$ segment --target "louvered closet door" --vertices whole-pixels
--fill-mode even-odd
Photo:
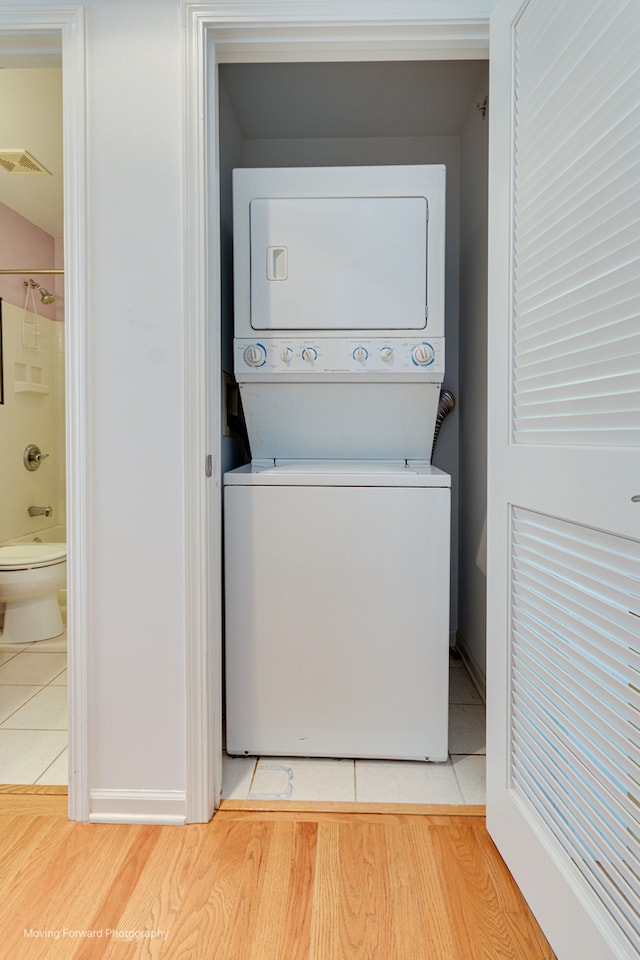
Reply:
[[[638,957],[640,947],[640,2],[631,0],[498,0],[491,22],[490,165],[488,616],[488,827],[560,959],[599,960]]]

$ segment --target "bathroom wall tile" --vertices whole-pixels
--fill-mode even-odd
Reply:
[[[356,801],[364,802],[439,804],[462,804],[463,797],[450,761],[443,763],[430,763],[395,761],[357,760],[356,765]]]
[[[4,725],[11,726],[7,719],[32,698],[42,688],[32,685],[0,685],[0,724],[4,722]]]
[[[62,752],[67,744],[67,733],[62,731],[6,730],[0,728],[0,768],[3,783],[28,784],[34,783]]]
[[[486,754],[485,711],[484,705],[452,704],[449,709],[449,754]]]
[[[44,731],[67,730],[67,689],[63,686],[55,686],[51,685],[43,688],[33,696],[7,720],[2,724],[2,728],[39,730]]]
[[[257,800],[301,800],[348,802],[355,800],[354,785],[354,760],[317,759],[261,758],[258,763],[248,799]]]
[[[68,785],[68,751],[66,748],[53,762],[35,782],[39,784],[54,785]]]
[[[35,533],[40,529],[39,520],[29,518],[26,511],[30,504],[55,504],[57,462],[54,392],[34,397],[27,394],[14,394],[15,364],[22,364],[24,371],[19,378],[46,383],[53,392],[53,335],[57,325],[50,319],[27,314],[40,328],[39,348],[37,354],[22,347],[23,309],[14,304],[3,302],[3,322],[5,389],[5,405],[3,409],[3,450],[5,454],[1,485],[4,495],[0,500],[0,541]],[[22,460],[22,454],[27,444],[35,441],[51,458],[46,468],[28,478]]]
[[[469,676],[464,666],[462,669],[455,668],[450,670],[449,675],[449,700],[450,704],[482,704],[482,700],[479,694]]]
[[[258,758],[252,757],[230,757],[223,752],[222,763],[222,799],[248,799],[252,781]]]
[[[29,649],[0,666],[0,684],[47,684],[60,674],[66,668],[67,662],[66,653],[33,653]]]
[[[453,755],[451,758],[455,775],[456,775],[465,803],[470,804],[486,804],[486,757],[482,755]]]

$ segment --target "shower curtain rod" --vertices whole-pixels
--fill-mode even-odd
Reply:
[[[0,275],[18,275],[37,274],[41,275],[45,274],[49,275],[58,274],[64,274],[64,269],[59,269],[46,268],[44,269],[0,269]]]

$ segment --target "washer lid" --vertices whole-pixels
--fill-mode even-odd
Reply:
[[[19,543],[0,546],[0,569],[11,570],[30,569],[60,563],[66,560],[67,551],[65,543]]]
[[[256,461],[224,474],[224,486],[240,485],[279,486],[332,486],[451,487],[450,475],[426,462],[410,461],[348,461],[326,460],[270,460],[266,461]]]

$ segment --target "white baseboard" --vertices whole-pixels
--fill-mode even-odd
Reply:
[[[458,631],[456,635],[456,640],[455,647],[459,654],[470,676],[472,681],[483,701],[486,705],[486,675],[484,670],[477,662],[471,654],[461,633]]]
[[[184,791],[124,790],[93,790],[90,795],[90,806],[89,823],[125,823],[182,825],[186,823],[186,795]]]

